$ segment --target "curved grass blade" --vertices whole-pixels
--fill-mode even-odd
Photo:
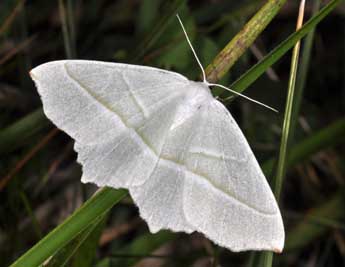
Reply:
[[[25,116],[6,128],[0,131],[0,154],[4,154],[14,150],[16,148],[29,138],[37,133],[44,128],[51,124],[46,118],[43,112],[42,107],[32,112]]]
[[[35,247],[28,252],[28,256],[26,256],[26,260],[31,259],[26,262],[25,266],[33,266],[27,264],[35,260],[40,259],[40,262],[42,262],[42,258],[46,258],[47,254],[49,258],[49,256],[53,254],[52,250],[48,251],[49,252],[45,251],[46,246],[44,245],[47,243],[51,243],[53,238],[60,234],[58,230],[62,226],[60,226],[40,242],[37,246],[40,245],[42,250],[46,254],[43,256],[37,256],[37,254],[33,256],[34,252],[32,252],[33,250],[37,253],[37,248],[34,250]],[[93,198],[90,201],[93,199],[94,203],[93,202],[93,207],[89,207],[90,210],[94,209],[94,207],[99,207],[100,205],[103,212],[112,206],[117,199],[114,199],[114,195],[117,194],[117,191],[110,189],[112,192],[108,192],[104,198],[100,197],[98,194]],[[80,231],[86,227],[90,222],[85,220],[84,220],[78,225]],[[58,245],[54,244],[55,247],[63,246],[68,240],[60,240]],[[81,216],[78,210],[73,216],[77,217]],[[93,216],[99,216],[96,214],[101,214],[100,210],[98,213],[93,213]],[[78,233],[78,229],[74,228],[73,233]],[[67,221],[61,225],[64,225],[72,219],[66,219]],[[20,266],[16,261],[13,266]],[[87,207],[85,207],[86,211],[84,212],[90,212]],[[94,219],[95,217],[90,216],[89,219]],[[108,203],[108,205],[104,206],[104,202]],[[20,261],[21,259],[17,260]],[[42,244],[43,241],[43,246]]]
[[[328,4],[309,20],[304,25],[301,29],[296,32],[292,34],[272,51],[262,60],[255,65],[246,72],[238,79],[230,85],[230,88],[239,92],[243,91],[247,88],[258,78],[271,66],[276,62],[290,49],[302,38],[306,35],[320,22],[339,4],[343,1],[341,0],[333,0]]]
[[[123,190],[116,190],[109,188],[103,188],[100,192],[95,195],[89,200],[69,218],[62,224],[55,229],[14,263],[10,267],[20,267],[25,262],[25,266],[36,266],[44,261],[56,251],[65,245],[71,240],[80,232],[93,222],[96,218],[108,210],[120,200],[127,195],[127,192]],[[288,166],[290,166],[305,159],[310,157],[311,155],[324,148],[335,144],[340,139],[336,138],[345,134],[345,118],[338,121],[320,131],[299,144],[293,147],[288,159]],[[273,159],[263,164],[263,168],[266,174],[273,170]]]
[[[293,47],[296,42],[302,38],[307,34],[321,21],[342,1],[340,0],[333,0],[319,12],[311,19],[298,31],[285,40],[262,60],[250,69],[231,85],[230,88],[239,92],[243,92],[247,88],[271,66],[281,58],[287,51]],[[7,134],[6,138],[7,142],[2,142],[2,138],[0,138],[0,154],[3,151],[3,147],[7,148],[13,145],[18,139]],[[39,124],[44,124],[46,120],[41,109],[35,111],[35,113],[30,114],[27,116],[22,118],[21,121],[28,121],[30,120],[28,116],[34,116],[37,112],[37,114],[42,113],[42,118],[36,122]],[[22,131],[30,132],[33,130],[30,124],[25,124],[26,128]],[[0,137],[1,137],[5,134],[5,130],[0,132]],[[14,129],[17,126],[12,125]]]
[[[98,217],[102,215],[128,194],[126,190],[117,190],[105,187],[100,190],[80,208],[60,225],[58,226],[42,239],[34,246],[10,266],[13,267],[20,267],[24,266],[31,267],[37,267],[57,251],[63,247],[75,237],[89,225],[95,221]]]
[[[81,266],[86,267],[90,266],[93,258],[95,254],[98,243],[99,237],[104,226],[107,217],[107,213],[97,218],[92,223],[65,246],[63,247],[50,258],[48,262],[46,262],[44,267],[50,267]]]
[[[145,255],[149,255],[161,246],[166,243],[172,241],[176,238],[176,234],[169,231],[161,231],[155,234],[146,233],[140,236],[135,239],[128,245],[122,248],[117,250],[115,254],[114,254],[109,258],[102,259],[97,265],[97,267],[110,266],[108,265],[115,266],[128,267],[133,266],[141,259],[145,258]],[[142,255],[144,256],[139,258],[137,257],[130,257],[130,255]],[[128,257],[120,257],[120,255],[128,255]]]

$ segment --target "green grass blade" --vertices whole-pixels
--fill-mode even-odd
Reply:
[[[109,212],[106,213],[106,214],[100,217],[100,219],[96,225],[92,228],[87,236],[84,240],[80,245],[73,256],[72,260],[70,262],[70,267],[77,267],[81,266],[85,267],[89,267],[93,266],[93,262],[98,248],[100,238],[104,228],[105,227]]]
[[[294,100],[294,108],[292,112],[291,123],[291,128],[289,140],[290,145],[293,141],[294,137],[295,129],[297,125],[304,89],[309,68],[310,58],[312,50],[314,39],[315,28],[314,27],[308,35],[307,35],[305,39],[301,56],[300,67],[297,75],[296,88],[296,92]],[[314,16],[318,12],[320,8],[320,4],[321,0],[315,0],[313,4],[313,10],[312,12]]]
[[[24,266],[31,267],[35,267],[41,264],[49,257],[68,243],[89,225],[97,218],[102,215],[114,205],[127,195],[127,190],[116,190],[111,188],[105,187],[98,192],[71,216],[47,235],[34,246],[10,266],[13,267],[20,267]]]
[[[26,212],[27,212],[29,217],[30,217],[33,228],[34,231],[38,239],[41,239],[43,235],[38,221],[33,211],[29,201],[25,193],[26,192],[20,191],[19,194],[25,208]]]
[[[95,254],[98,243],[99,237],[104,226],[105,221],[106,217],[106,214],[97,218],[87,227],[65,246],[61,248],[58,252],[53,255],[45,265],[45,267],[83,266],[84,267],[90,266],[93,258]]]
[[[342,0],[333,0],[304,25],[300,30],[293,34],[270,53],[261,61],[249,70],[236,81],[231,85],[231,88],[239,92],[243,91],[249,86],[261,75],[271,66],[283,56],[294,44],[308,33],[338,5]],[[0,154],[3,149],[7,148],[14,144],[18,139],[13,138],[9,135],[4,130],[0,132]],[[26,129],[22,128],[25,132],[29,132],[33,130],[34,123],[31,128],[30,124],[26,124]],[[42,112],[41,119],[36,121],[37,123],[43,125],[46,120]],[[20,120],[26,121],[30,120],[28,116]],[[36,115],[43,111],[41,109],[35,112]],[[4,139],[2,134],[6,135],[6,138]],[[17,127],[13,125],[14,128]],[[30,117],[34,114],[30,115]]]
[[[144,0],[140,2],[140,6],[136,22],[136,30],[139,34],[147,32],[154,26],[154,22],[157,17],[158,17],[159,13],[159,8],[161,4],[161,0]]]
[[[287,150],[289,137],[291,122],[291,118],[293,107],[294,101],[297,72],[299,60],[300,42],[298,41],[295,46],[293,50],[291,61],[291,66],[287,97],[285,110],[282,131],[281,141],[280,145],[278,162],[276,174],[272,182],[272,189],[277,200],[279,202],[284,177],[285,177],[287,165],[288,149]],[[273,252],[270,251],[261,253],[263,266],[270,267],[272,266],[273,258]],[[297,29],[300,29],[302,27],[304,15],[305,1],[301,0],[299,11],[299,15],[297,21]]]
[[[149,255],[157,249],[164,244],[173,240],[176,238],[176,234],[169,231],[161,231],[156,234],[146,233],[140,236],[134,240],[128,245],[116,251],[116,253],[110,258],[104,259],[97,264],[97,267],[108,266],[111,261],[111,266],[115,266],[128,267],[133,266],[141,259],[145,258],[145,255]],[[143,258],[133,257],[134,258],[128,257],[118,257],[121,255],[143,255]]]
[[[341,191],[333,195],[329,200],[317,207],[310,210],[303,219],[289,231],[287,237],[285,247],[286,250],[290,250],[302,248],[311,243],[311,242],[325,233],[331,228],[344,227],[344,221],[345,217],[344,206],[345,200],[344,193],[345,192]],[[336,223],[337,221],[342,222],[341,224]]]
[[[67,0],[67,4],[66,9],[68,25],[70,40],[71,53],[74,59],[77,55],[76,50],[76,29],[75,20],[74,18],[76,17],[74,13],[75,5],[74,0]]]
[[[118,191],[108,188],[104,188],[104,189],[84,204],[84,205],[62,224],[54,230],[13,264],[12,266],[22,266],[23,262],[26,262],[28,267],[32,266],[36,266],[39,264],[35,264],[43,261],[57,250],[67,244],[76,235],[91,223],[96,218],[102,214],[127,194],[125,191]],[[320,131],[294,147],[291,151],[288,160],[288,166],[291,166],[306,159],[316,152],[329,146],[336,144],[336,142],[344,140],[338,138],[345,134],[345,119],[341,119]],[[267,175],[272,170],[273,164],[273,159],[263,164],[263,169]],[[79,223],[75,225],[74,220]],[[167,237],[166,241],[170,239]],[[67,233],[64,232],[66,229]]]
[[[11,125],[0,131],[0,154],[8,153],[16,148],[25,141],[27,140],[44,128],[50,124],[46,118],[41,108],[30,113],[17,121]]]
[[[216,57],[212,63],[205,70],[208,81],[212,83],[216,82],[224,76],[237,60],[247,49],[256,39],[258,36],[267,26],[276,15],[286,0],[268,0],[264,6],[253,16],[243,28],[226,46]]]
[[[279,155],[277,171],[275,178],[273,181],[273,190],[276,197],[279,202],[282,187],[282,183],[285,175],[287,159],[287,153],[288,153],[287,149],[289,136],[290,132],[291,118],[293,107],[294,102],[293,102],[295,94],[295,89],[299,57],[300,46],[300,42],[297,42],[293,50],[290,75],[288,88],[288,92],[285,110],[282,131],[281,143],[279,151]],[[301,8],[303,8],[303,10],[300,10],[300,15],[301,21],[298,23],[302,24],[304,14],[304,4],[301,4]]]
[[[288,168],[307,159],[312,155],[323,149],[336,145],[340,142],[344,142],[343,136],[345,136],[345,118],[340,119],[328,126],[315,133],[301,142],[293,146],[289,153],[287,163],[287,168]],[[262,166],[262,168],[266,176],[270,176],[272,172],[273,168],[275,164],[275,159],[272,159],[265,162]]]
[[[306,23],[304,25],[301,29],[296,32],[292,34],[272,51],[262,60],[255,65],[246,72],[238,79],[230,85],[230,88],[239,92],[243,91],[247,88],[258,78],[270,67],[276,62],[290,49],[302,38],[307,34],[320,22],[339,4],[340,4],[342,0],[333,0],[330,2]]]
[[[307,159],[312,155],[319,151],[328,147],[336,145],[339,142],[345,142],[341,137],[345,135],[345,119],[341,119],[324,128],[298,144],[293,146],[289,153],[286,164],[288,168]],[[327,227],[318,225],[316,226],[304,221],[302,221],[299,225],[294,228],[293,231],[288,233],[286,239],[286,249],[290,249],[293,247],[300,247],[306,244],[326,231]],[[342,210],[342,201],[339,205],[338,197],[334,201],[332,200],[315,211],[314,216],[336,219],[343,218],[344,214]],[[270,266],[273,259],[273,254],[270,252],[266,252],[259,255],[258,261],[260,261],[260,266]],[[266,176],[271,175],[275,164],[275,159],[271,159],[262,164],[262,168]],[[307,237],[304,241],[300,238],[305,231],[308,233]],[[335,206],[335,208],[331,207]]]
[[[145,54],[150,50],[157,40],[162,34],[165,30],[171,21],[176,18],[175,16],[178,11],[180,8],[185,2],[185,0],[174,0],[170,5],[168,9],[168,12],[163,16],[161,18],[157,23],[155,27],[150,32],[141,43],[134,52],[133,61],[134,62],[140,61]]]
[[[59,11],[62,27],[63,38],[64,42],[64,46],[66,51],[66,55],[68,59],[74,58],[75,56],[74,50],[72,40],[71,32],[70,26],[72,22],[70,24],[69,21],[69,12],[71,15],[72,10],[67,10],[64,3],[64,0],[59,0]],[[67,6],[71,8],[71,4],[68,5],[70,6]]]
[[[0,37],[1,37],[6,34],[8,30],[23,7],[24,3],[25,5],[25,0],[18,0],[15,6],[8,16],[4,21],[1,21],[0,32]]]
[[[334,145],[339,140],[338,136],[343,136],[345,133],[345,118],[334,123],[315,134],[298,145],[294,146],[289,157],[288,162],[288,166],[291,166],[309,157],[316,152],[328,146]],[[112,192],[107,192],[107,196],[103,197],[98,197],[98,195],[92,198],[93,203],[94,204],[88,208],[93,209],[93,206],[98,207],[103,205],[102,211],[100,211],[88,218],[91,221],[97,218],[92,216],[97,216],[97,214],[101,214],[107,210],[114,200],[115,195],[117,195],[118,191],[108,188],[107,191],[109,190]],[[272,162],[274,160],[271,160],[262,165],[267,174],[273,165]],[[174,235],[169,235],[164,238],[164,243],[172,239]],[[130,251],[137,251],[136,246],[136,242],[130,247],[133,247]],[[86,227],[83,223],[80,227],[80,231]],[[142,248],[142,241],[138,242],[138,246]],[[84,221],[87,226],[90,222],[84,220]],[[109,204],[104,205],[103,202],[104,200]],[[55,229],[50,235],[53,233],[58,234]],[[21,266],[19,265],[12,265],[15,266]],[[77,214],[72,216],[78,216]],[[123,197],[123,195],[119,197]],[[85,204],[83,207],[87,205]]]

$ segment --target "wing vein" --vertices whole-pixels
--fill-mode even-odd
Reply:
[[[67,75],[68,76],[74,81],[78,84],[81,89],[85,90],[88,95],[98,103],[109,111],[115,114],[127,128],[131,128],[126,124],[126,121],[113,109],[106,103],[97,97],[91,90],[75,77],[71,74],[66,65],[67,64],[63,64],[65,70]]]
[[[125,85],[126,83],[126,88],[129,93],[131,98],[135,104],[142,113],[145,118],[147,118],[149,115],[144,106],[141,102],[137,97],[134,92],[131,88],[130,84],[127,79],[125,75],[122,73],[121,72],[121,76],[124,82]]]
[[[229,176],[230,172],[231,173],[229,169],[225,160],[224,144],[223,139],[224,141],[224,135],[222,131],[223,128],[221,124],[220,127],[218,127],[218,136],[222,152],[222,156],[223,155],[221,160],[225,167],[227,174],[228,174],[227,178],[231,180],[233,178]],[[258,209],[254,206],[238,196],[237,196],[232,192],[229,190],[225,190],[221,190],[226,194],[227,194],[238,201],[239,202],[256,211],[263,214],[277,214],[275,213],[268,213]],[[224,123],[223,119],[220,123]]]
[[[162,159],[160,153],[158,153],[151,148],[137,131],[134,132],[140,137],[140,138],[145,145],[158,157],[157,165],[159,161],[169,161],[170,163],[179,165],[181,169],[182,168],[189,171],[194,174],[200,177],[205,179],[212,186],[216,189],[227,195],[227,196],[260,213],[268,215],[272,215],[270,213],[266,213],[258,210],[249,204],[242,201],[229,192],[226,191],[221,188],[214,183],[212,181],[210,178],[203,174],[200,174],[195,171],[198,165],[198,160],[195,162],[193,170],[188,169],[185,164],[180,164],[168,159]],[[128,126],[126,122],[119,114],[100,99],[95,95],[92,92],[89,88],[84,85],[68,71],[68,69],[64,63],[63,65],[67,75],[74,81],[78,84],[81,89],[85,90],[85,92],[89,95],[97,102],[105,108],[117,116],[121,121],[127,128],[133,129],[132,127]],[[164,138],[163,147],[166,141],[167,135]],[[200,129],[202,125],[201,123],[200,127]]]

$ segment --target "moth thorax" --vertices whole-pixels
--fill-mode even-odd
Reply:
[[[190,81],[190,88],[188,88],[188,99],[193,103],[198,104],[196,103],[201,103],[205,101],[207,102],[211,100],[213,97],[209,87],[205,82],[200,82]]]

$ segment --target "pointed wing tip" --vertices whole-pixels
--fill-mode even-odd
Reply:
[[[46,64],[47,64],[49,63],[44,63],[42,64],[37,66],[29,71],[29,74],[30,76],[33,81],[37,81],[41,75],[42,71],[42,70]]]
[[[283,235],[279,237],[273,241],[272,241],[271,245],[266,249],[275,253],[281,254],[283,252],[285,240],[285,233],[283,233]]]
[[[279,254],[282,253],[283,249],[284,249],[285,237],[285,233],[284,230],[281,234],[281,236],[276,240],[274,241],[269,250]]]
[[[280,241],[279,242],[279,243],[272,246],[269,250],[275,253],[280,254],[283,252],[284,246],[284,240]]]
[[[46,65],[50,63],[49,61],[48,63],[46,63],[39,65],[34,68],[30,70],[29,74],[32,80],[36,82],[37,81],[38,81],[40,77],[43,73],[42,72],[45,68]]]
[[[276,253],[281,254],[283,250],[283,248],[273,248],[272,251]]]
[[[280,217],[279,224],[280,226],[277,234],[277,238],[273,245],[272,246],[270,250],[276,253],[282,253],[283,249],[284,249],[285,237],[285,232],[282,217],[281,219],[281,214]]]
[[[65,60],[55,60],[57,61],[52,61],[41,64],[37,66],[29,71],[29,74],[32,80],[35,81],[39,80],[44,74],[47,74],[50,68],[56,66],[60,64],[63,64],[67,61]]]
[[[36,80],[37,78],[34,73],[34,69],[33,68],[30,72],[29,70],[29,76],[30,76],[32,80]]]

